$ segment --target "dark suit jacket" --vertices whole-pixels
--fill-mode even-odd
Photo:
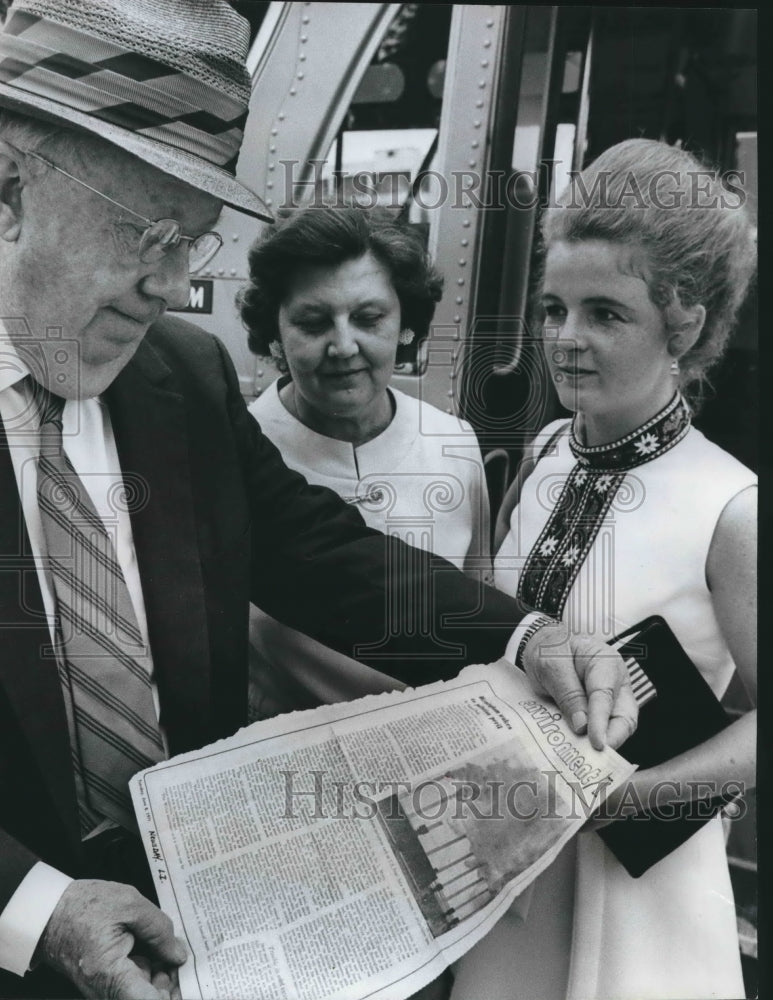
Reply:
[[[246,720],[247,615],[250,598],[275,617],[414,685],[454,674],[466,663],[496,660],[524,610],[506,596],[479,586],[445,563],[367,528],[357,512],[329,490],[312,486],[288,468],[245,408],[228,354],[217,339],[182,321],[167,318],[149,332],[135,356],[106,393],[124,477],[133,493],[132,528],[141,576],[161,706],[161,717],[173,755],[235,732]],[[75,876],[82,872],[77,813],[64,706],[54,661],[43,654],[50,640],[5,435],[0,426],[0,911],[38,857]],[[387,621],[387,608],[421,604],[420,595],[429,595],[427,615],[411,631]]]

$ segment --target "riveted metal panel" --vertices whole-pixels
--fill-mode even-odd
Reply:
[[[443,298],[437,308],[427,345],[427,368],[419,378],[398,377],[395,384],[448,412],[457,412],[457,375],[466,333],[474,317],[477,251],[484,208],[480,207],[488,168],[490,128],[503,41],[506,8],[501,5],[456,5],[453,11],[440,125],[438,153],[424,206],[430,215],[430,251],[446,280]],[[471,196],[463,194],[468,187],[475,191]]]
[[[250,53],[250,66],[254,71],[250,110],[236,175],[260,194],[273,209],[310,195],[316,167],[310,161],[325,159],[361,79],[400,4],[307,3],[272,3]],[[214,279],[212,315],[195,317],[196,323],[222,337],[237,367],[244,396],[255,396],[279,375],[271,360],[257,359],[247,350],[246,337],[235,303],[236,294],[247,278],[247,251],[265,225],[226,208],[218,227],[224,238],[224,246],[211,266],[198,276]]]
[[[353,96],[399,4],[348,4],[315,2],[286,4],[278,27],[257,66],[239,172],[260,191],[265,190],[267,201],[273,208],[309,194],[317,170],[312,161],[323,161],[336,135]]]

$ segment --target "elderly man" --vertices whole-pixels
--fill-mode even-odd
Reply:
[[[15,0],[0,36],[0,557],[0,969],[0,996],[159,997],[170,993],[170,974],[186,957],[166,917],[128,882],[153,896],[135,836],[126,781],[141,767],[228,734],[245,722],[247,610],[250,598],[279,619],[349,653],[414,684],[452,675],[465,663],[500,657],[514,628],[513,654],[556,698],[579,730],[587,724],[595,741],[621,742],[634,724],[635,709],[620,661],[587,641],[566,638],[562,627],[463,577],[450,566],[367,529],[357,511],[288,470],[246,411],[227,353],[216,339],[162,313],[187,303],[190,270],[204,266],[222,242],[213,229],[224,204],[265,219],[262,201],[232,177],[249,93],[246,23],[222,0]],[[386,613],[409,584],[428,601],[426,628],[408,635]]]

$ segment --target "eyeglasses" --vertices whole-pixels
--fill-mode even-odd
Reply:
[[[36,159],[107,201],[145,223],[147,227],[141,235],[138,247],[138,256],[142,263],[154,263],[160,261],[167,254],[178,247],[183,241],[188,243],[189,273],[196,273],[212,260],[223,244],[223,240],[219,233],[213,231],[204,233],[196,237],[185,236],[181,232],[181,224],[173,219],[153,220],[145,217],[115,200],[51,162],[36,152],[24,150],[25,154]]]

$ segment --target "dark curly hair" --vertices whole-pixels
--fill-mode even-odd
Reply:
[[[334,266],[359,257],[370,251],[387,270],[400,303],[402,327],[413,329],[417,342],[427,335],[436,305],[442,294],[443,280],[432,264],[419,232],[386,209],[347,205],[307,207],[283,213],[275,227],[253,245],[248,256],[250,282],[239,294],[237,300],[243,323],[248,332],[248,344],[251,351],[260,356],[270,356],[269,343],[279,339],[278,314],[292,279],[301,267],[311,265]],[[404,360],[406,348],[398,347],[397,362]]]
[[[744,206],[745,196],[738,184],[739,177],[724,178],[686,151],[651,139],[630,139],[612,146],[575,177],[556,205],[545,212],[542,221],[543,253],[555,242],[597,239],[641,246],[646,255],[650,298],[660,309],[668,331],[679,325],[684,309],[701,303],[706,309],[705,323],[696,343],[680,358],[680,383],[693,404],[698,404],[707,373],[724,353],[739,308],[755,271],[756,255],[754,233]]]

